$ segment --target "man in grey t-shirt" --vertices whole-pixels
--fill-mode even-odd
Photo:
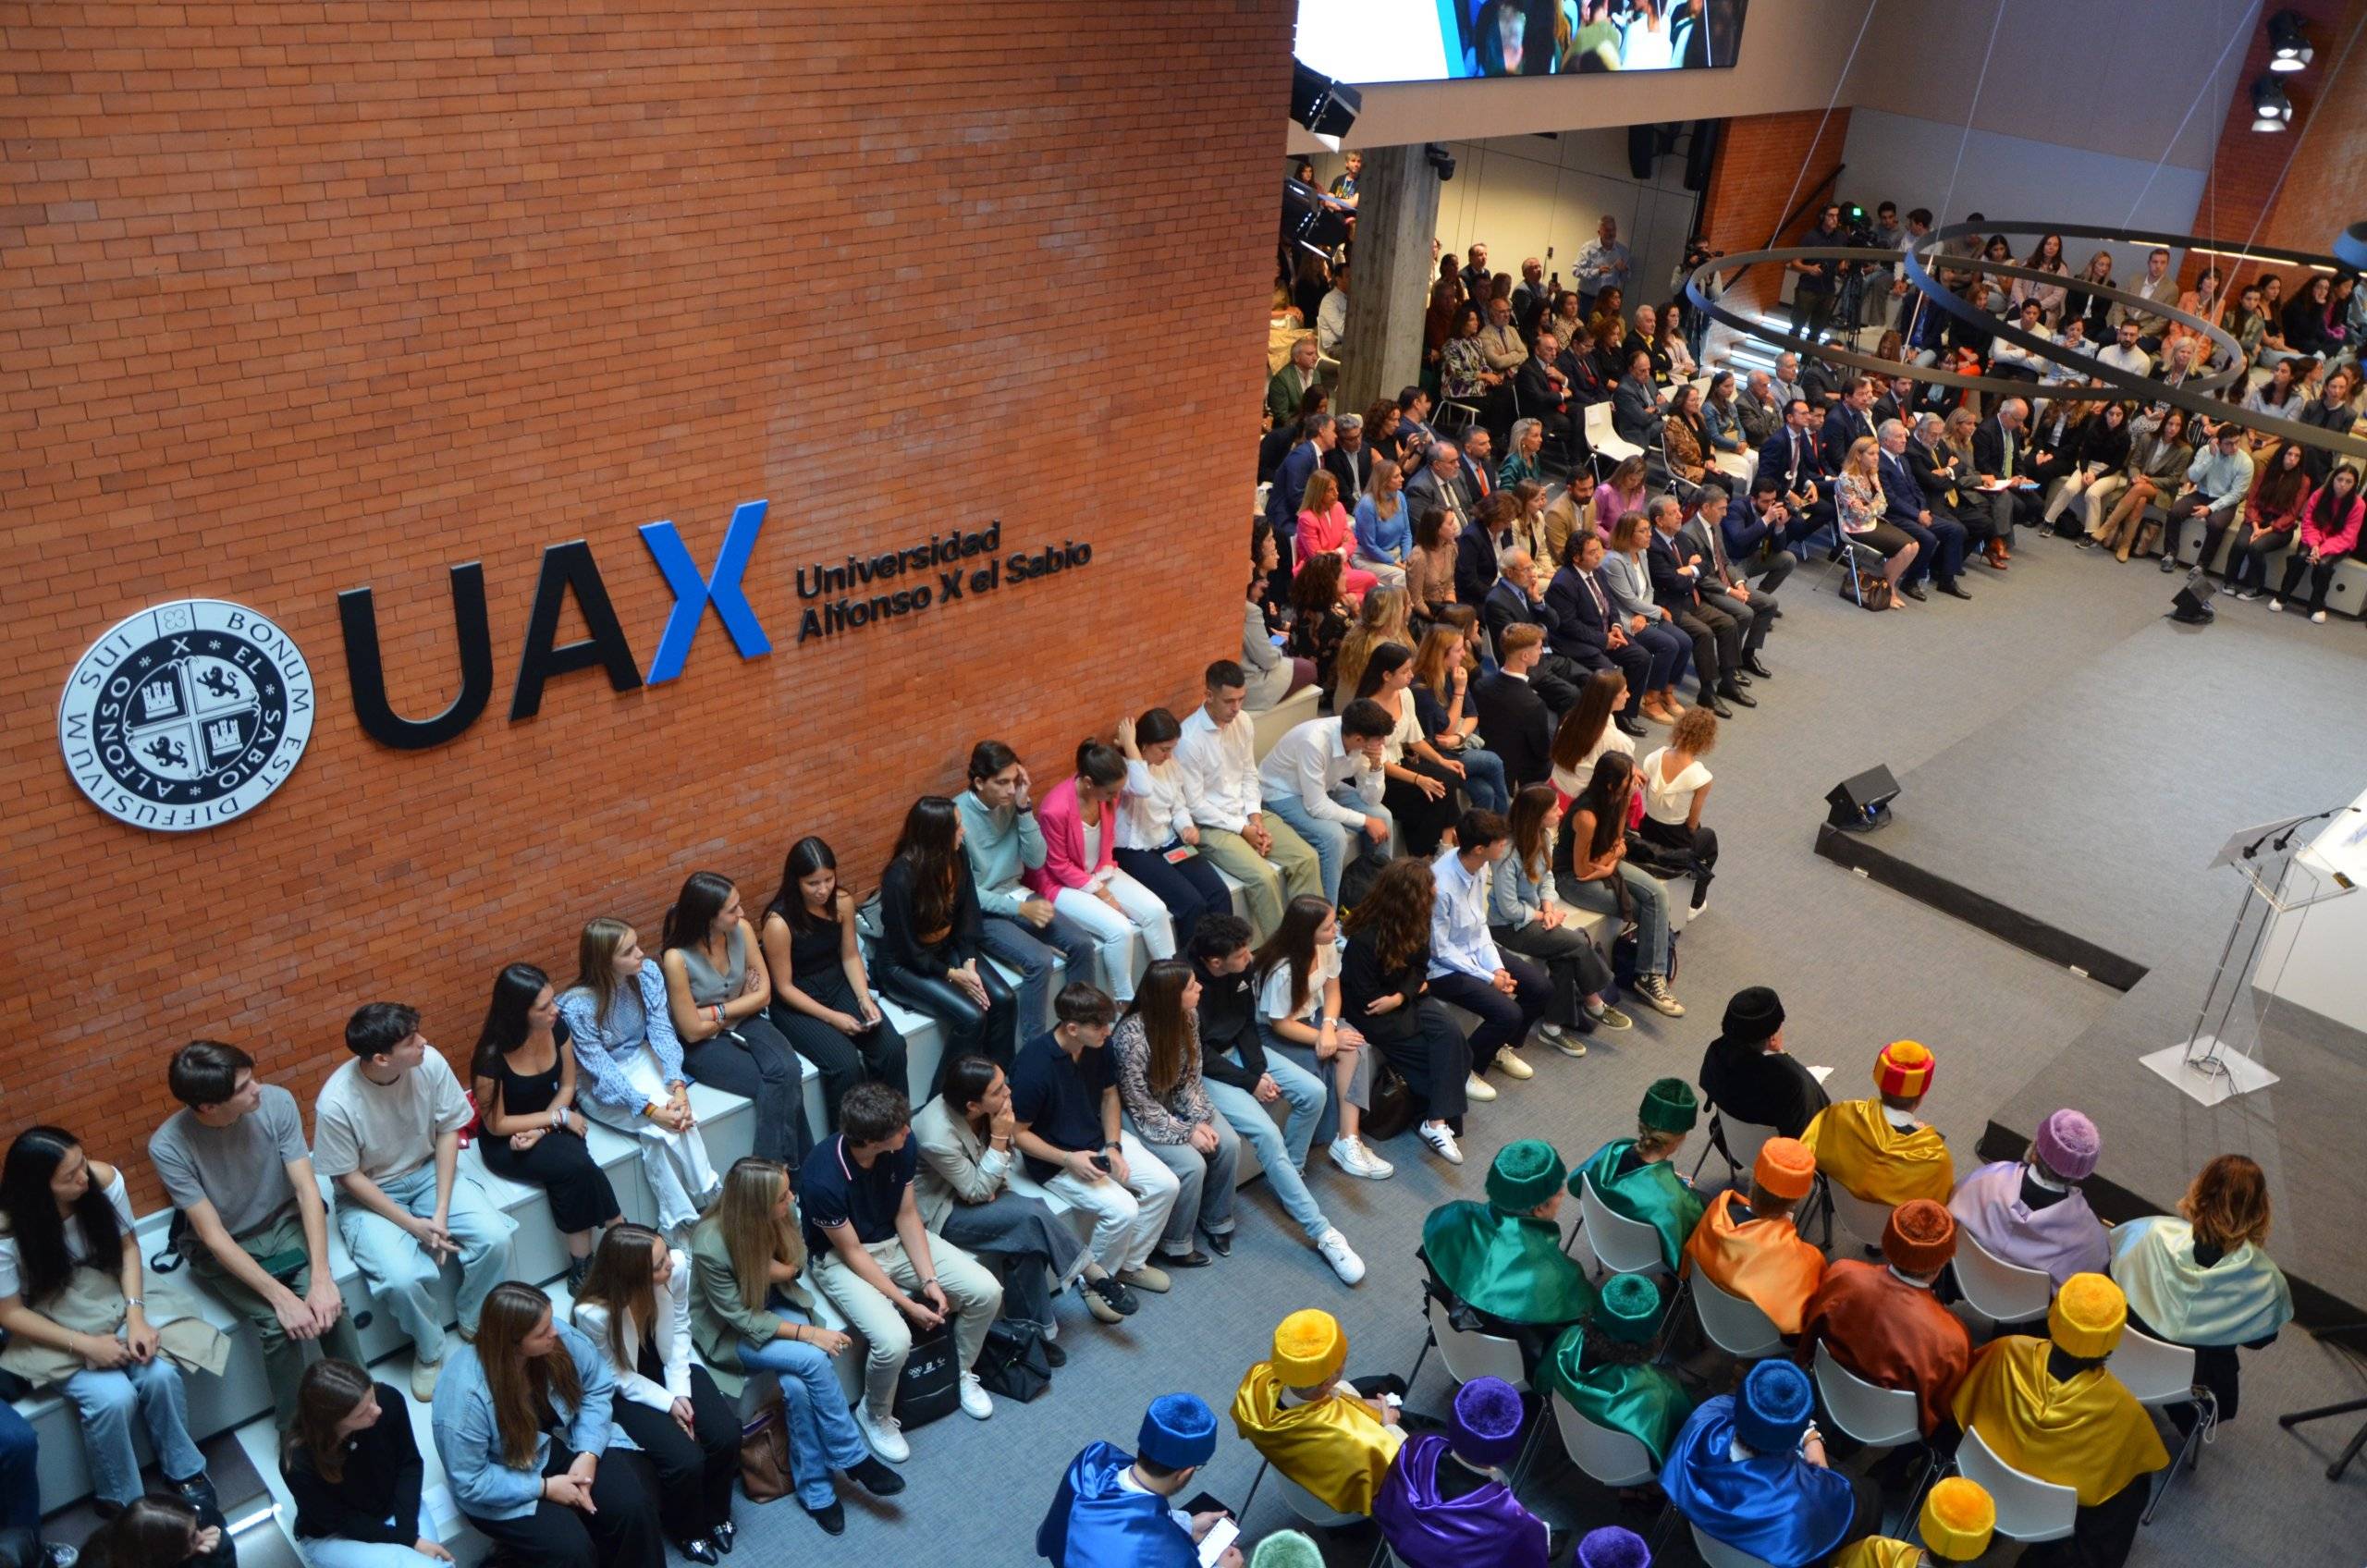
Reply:
[[[448,1062],[419,1034],[417,1011],[402,1004],[370,1003],[356,1011],[345,1028],[345,1044],[354,1058],[333,1072],[315,1101],[318,1169],[339,1188],[339,1233],[374,1294],[412,1339],[417,1352],[410,1389],[422,1403],[431,1401],[446,1350],[441,1313],[429,1292],[443,1261],[457,1258],[461,1272],[455,1305],[462,1330],[473,1331],[485,1298],[509,1271],[513,1222],[473,1181],[457,1174],[458,1133],[471,1121],[468,1102]]]
[[[303,1135],[300,1109],[288,1090],[257,1083],[252,1058],[234,1046],[200,1039],[176,1051],[167,1074],[171,1092],[187,1108],[170,1116],[152,1137],[148,1150],[168,1195],[188,1222],[178,1245],[197,1275],[253,1328],[261,1345],[276,1410],[283,1428],[295,1418],[299,1383],[314,1352],[362,1365],[362,1348],[328,1265],[325,1211]]]

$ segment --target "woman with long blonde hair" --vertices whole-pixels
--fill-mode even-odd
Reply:
[[[1356,619],[1342,639],[1332,664],[1333,677],[1334,712],[1352,700],[1365,666],[1374,649],[1387,643],[1411,643],[1406,594],[1402,588],[1381,587],[1366,595],[1359,606]]]
[[[1342,498],[1339,480],[1330,472],[1318,467],[1310,475],[1301,494],[1294,557],[1302,564],[1316,555],[1332,554],[1341,559],[1343,588],[1347,598],[1356,601],[1374,588],[1379,580],[1374,573],[1352,564],[1353,536],[1350,517]]]
[[[1435,750],[1464,766],[1463,787],[1475,803],[1487,810],[1501,810],[1509,803],[1502,758],[1483,746],[1468,689],[1476,662],[1469,651],[1467,632],[1443,621],[1431,625],[1416,653],[1411,693],[1419,728]]]
[[[1886,502],[1878,473],[1878,444],[1872,436],[1859,436],[1848,448],[1834,490],[1840,525],[1851,543],[1871,548],[1886,558],[1881,574],[1894,590],[1889,607],[1896,608],[1902,599],[1895,590],[1916,557],[1918,542],[1884,517]]]
[[[463,1516],[512,1562],[532,1568],[663,1568],[666,1548],[658,1513],[656,1478],[649,1460],[612,1421],[616,1381],[590,1337],[555,1319],[549,1297],[535,1287],[509,1280],[495,1287],[484,1303],[476,1329],[447,1361],[433,1401],[433,1432],[450,1488]]]
[[[1434,885],[1429,865],[1417,856],[1390,861],[1343,923],[1349,936],[1340,974],[1344,1020],[1401,1074],[1419,1109],[1418,1134],[1425,1145],[1450,1165],[1464,1162],[1458,1137],[1473,1084],[1481,1085],[1490,1100],[1496,1092],[1471,1073],[1468,1040],[1442,1003],[1427,996]]]
[[[577,1104],[588,1117],[636,1138],[662,1227],[674,1231],[695,1222],[701,1203],[714,1192],[717,1177],[689,1098],[682,1047],[672,1024],[662,968],[645,955],[633,927],[622,920],[603,916],[586,923],[579,938],[579,974],[557,1001],[570,1030],[579,1074]]]
[[[739,1471],[740,1422],[705,1367],[693,1361],[689,1305],[690,1260],[675,1252],[656,1231],[635,1224],[614,1224],[603,1232],[587,1275],[576,1291],[571,1320],[601,1350],[617,1385],[613,1420],[651,1460],[658,1478],[660,1520],[668,1539],[692,1562],[713,1565],[732,1541],[731,1497]]]
[[[800,1505],[830,1535],[843,1534],[846,1520],[830,1473],[840,1469],[875,1496],[891,1496],[904,1488],[901,1477],[873,1455],[830,1363],[850,1348],[850,1336],[821,1325],[814,1299],[803,1281],[808,1258],[794,1213],[790,1175],[780,1165],[751,1157],[736,1161],[725,1177],[719,1197],[691,1235],[691,1330],[700,1354],[711,1366],[745,1373],[770,1371],[779,1376]]]

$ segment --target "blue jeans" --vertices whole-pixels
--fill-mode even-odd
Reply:
[[[1073,922],[1056,916],[1049,925],[1039,929],[1012,914],[984,913],[981,920],[979,942],[987,953],[1021,971],[1022,980],[1017,989],[1018,1039],[1022,1045],[1050,1025],[1049,990],[1054,962],[1064,958],[1068,980],[1089,980],[1097,973],[1094,966],[1098,945],[1095,936]]]
[[[1616,872],[1628,893],[1637,928],[1637,974],[1664,977],[1668,974],[1669,932],[1666,899],[1662,882],[1623,860]],[[1570,876],[1556,874],[1556,890],[1564,905],[1615,915],[1619,913],[1618,897],[1608,879],[1580,880]],[[1606,949],[1615,946],[1616,933]]]
[[[1314,1047],[1283,1040],[1264,1019],[1258,1025],[1269,1072],[1294,1109],[1284,1131],[1285,1146],[1294,1152],[1294,1163],[1303,1167],[1316,1143],[1329,1144],[1338,1137],[1342,1121],[1335,1066],[1317,1060]],[[1374,1048],[1367,1046],[1360,1054],[1357,1072],[1351,1079],[1348,1096],[1360,1110],[1368,1109],[1370,1060]],[[1320,1096],[1318,1112],[1310,1120],[1299,1115],[1300,1097],[1311,1084]],[[1275,1069],[1278,1062],[1293,1071],[1289,1080]]]
[[[1465,788],[1475,808],[1502,814],[1508,812],[1510,803],[1503,761],[1500,755],[1475,743],[1466,745],[1459,751],[1442,752],[1442,755],[1463,764],[1466,771]]]
[[[1189,1143],[1155,1144],[1143,1137],[1139,1127],[1130,1114],[1125,1119],[1126,1128],[1150,1155],[1177,1179],[1179,1194],[1170,1213],[1159,1244],[1160,1252],[1180,1257],[1194,1251],[1194,1227],[1214,1235],[1229,1235],[1236,1226],[1233,1211],[1240,1137],[1228,1119],[1220,1114],[1210,1124],[1216,1133],[1217,1149],[1205,1156]]]
[[[10,1405],[0,1402],[0,1529],[23,1529],[39,1533],[42,1513],[38,1486],[38,1440],[32,1427]]]
[[[1351,829],[1346,825],[1313,815],[1295,793],[1264,797],[1264,808],[1288,824],[1317,853],[1326,900],[1336,904],[1342,875],[1347,863],[1373,848],[1373,842],[1360,828]],[[1379,802],[1367,802],[1344,784],[1332,792],[1332,798],[1351,809],[1392,822],[1390,809]]]
[[[1252,1092],[1210,1079],[1203,1084],[1219,1113],[1255,1149],[1272,1192],[1311,1242],[1319,1242],[1331,1226],[1307,1189],[1298,1163],[1306,1158],[1325,1100],[1320,1082],[1284,1058],[1269,1056],[1267,1071],[1291,1104],[1290,1124],[1302,1129],[1297,1150]]]
[[[66,1380],[60,1391],[80,1413],[87,1458],[96,1497],[119,1506],[134,1501],[144,1492],[131,1427],[135,1406],[166,1479],[184,1481],[204,1474],[205,1463],[188,1433],[185,1392],[180,1371],[160,1353],[153,1360],[108,1370],[83,1368]]]
[[[336,1213],[341,1237],[370,1290],[413,1341],[422,1361],[441,1363],[446,1350],[443,1327],[430,1291],[441,1268],[414,1236],[376,1212],[341,1195]],[[466,1174],[455,1174],[447,1219],[449,1233],[458,1244],[461,1281],[456,1296],[457,1319],[461,1329],[473,1331],[485,1298],[510,1272],[510,1239],[516,1225]],[[435,1170],[432,1159],[410,1173],[378,1183],[382,1193],[416,1218],[433,1217],[435,1198]]]
[[[296,1538],[297,1551],[308,1568],[440,1568],[439,1560],[430,1558],[408,1544],[360,1541],[336,1537]]]
[[[743,1340],[739,1346],[745,1372],[770,1371],[779,1375],[799,1502],[811,1512],[827,1507],[838,1498],[830,1472],[846,1470],[869,1457],[869,1447],[860,1433],[828,1356],[813,1343],[778,1338],[762,1343]]]

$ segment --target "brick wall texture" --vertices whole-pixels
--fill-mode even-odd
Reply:
[[[2341,66],[2341,81],[2333,80],[2335,67],[2367,6],[2360,0],[2293,0],[2292,5],[2266,7],[2263,17],[2287,7],[2301,17],[2315,52],[2312,66],[2297,73],[2270,73],[2268,31],[2263,20],[2248,41],[2243,65],[2198,208],[2193,233],[2241,244],[2257,230],[2256,243],[2324,253],[2342,227],[2367,215],[2367,152],[2362,152],[2362,129],[2367,127],[2358,85],[2367,78],[2367,60],[2355,46]],[[2268,75],[2285,89],[2295,111],[2287,134],[2253,133],[2250,85]],[[2236,288],[2262,276],[2260,268],[2218,259]],[[2180,275],[2191,284],[2209,258],[2188,255]],[[2287,271],[2288,300],[2300,273]]]
[[[1737,117],[1729,120],[1714,161],[1705,202],[1704,231],[1713,249],[1740,251],[1800,244],[1802,236],[1816,224],[1817,210],[1812,208],[1773,239],[1777,226],[1840,161],[1850,123],[1850,111],[1843,106],[1827,116],[1820,110]],[[1769,303],[1777,299],[1781,280],[1777,266],[1754,267],[1729,283],[1727,303],[1738,309]]]
[[[1,4],[0,458],[9,567],[0,577],[0,810],[10,958],[0,981],[0,1086],[7,1123],[62,1122],[156,1199],[144,1137],[167,1110],[166,1052],[199,1035],[241,1043],[308,1104],[359,1002],[404,998],[462,1068],[497,969],[527,959],[566,979],[583,921],[619,913],[654,946],[662,909],[689,871],[722,870],[760,903],[796,837],[820,832],[867,889],[912,796],[955,790],[972,741],[1005,737],[1049,784],[1082,735],[1151,704],[1196,701],[1199,668],[1236,649],[1248,497],[1231,479],[1256,435],[1292,5],[1286,0],[972,0],[927,12],[842,0],[731,7],[652,0],[244,0],[239,4]],[[118,618],[183,595],[235,599],[279,620],[310,658],[321,710],[308,754],[276,796],[227,827],[174,835],[121,827],[81,798],[60,759],[55,704],[74,660]],[[506,717],[543,546],[586,538],[644,671],[673,599],[636,528],[670,518],[705,571],[737,502],[772,503],[744,584],[775,651],[746,662],[709,612],[680,680],[619,695],[596,670],[557,677],[533,719]],[[799,647],[795,568],[997,520],[1010,550],[1089,540],[1085,570]],[[453,744],[399,753],[362,734],[347,691],[337,593],[374,586],[395,709],[418,718],[443,709],[459,681],[446,568],[483,560],[496,657],[494,702]]]

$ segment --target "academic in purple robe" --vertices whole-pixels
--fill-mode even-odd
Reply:
[[[1961,1181],[1947,1206],[1956,1219],[1987,1252],[2007,1264],[2046,1271],[2058,1288],[2075,1273],[2107,1273],[2111,1248],[2110,1235],[2076,1186],[2044,1207],[2031,1208],[2023,1196],[2024,1165],[2008,1160],[1982,1166]]]
[[[1547,1568],[1548,1533],[1546,1525],[1519,1502],[1502,1480],[1491,1480],[1463,1495],[1442,1500],[1438,1484],[1440,1469],[1459,1464],[1448,1456],[1448,1439],[1431,1434],[1412,1438],[1403,1445],[1375,1501],[1372,1512],[1392,1550],[1410,1568]]]

